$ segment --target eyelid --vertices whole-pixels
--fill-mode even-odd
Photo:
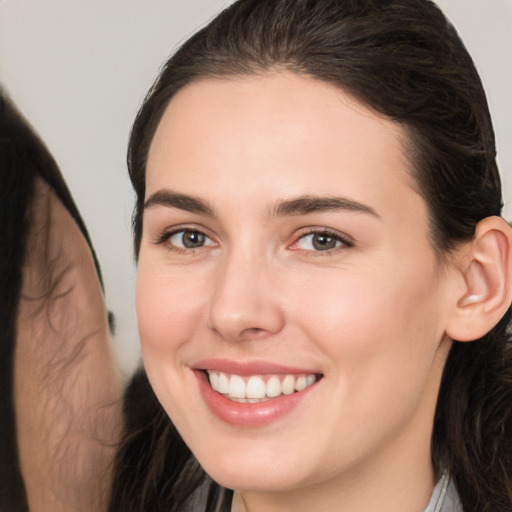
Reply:
[[[336,251],[353,247],[355,243],[353,238],[346,234],[333,229],[319,226],[312,226],[308,227],[302,228],[295,235],[292,243],[288,247],[293,250],[302,251],[313,253],[316,255],[323,255],[331,254]],[[296,247],[300,240],[311,235],[323,235],[334,239],[342,243],[342,245],[333,249],[327,249],[324,251],[319,251],[303,249]]]
[[[200,233],[210,240],[215,243],[215,238],[211,235],[209,231],[202,227],[195,225],[185,224],[183,225],[177,225],[160,230],[153,239],[153,243],[156,245],[162,245],[168,242],[171,237],[181,232],[193,232]],[[172,246],[178,250],[182,248],[174,246]],[[190,251],[195,249],[185,249],[183,250]]]

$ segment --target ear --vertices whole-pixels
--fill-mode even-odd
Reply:
[[[499,321],[511,305],[512,295],[512,229],[501,217],[488,217],[477,224],[473,240],[466,245],[464,252],[464,257],[460,259],[459,268],[464,283],[462,293],[458,291],[453,311],[448,320],[446,334],[451,338],[458,341],[472,341],[480,338],[489,332]]]

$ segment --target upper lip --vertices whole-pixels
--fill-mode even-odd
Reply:
[[[319,374],[318,370],[307,368],[298,368],[266,361],[257,360],[251,361],[238,361],[219,358],[212,358],[199,361],[192,366],[193,369],[207,371],[205,370],[216,371],[243,376],[271,374],[295,374],[299,375],[308,374]]]

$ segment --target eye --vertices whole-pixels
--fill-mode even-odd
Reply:
[[[165,235],[165,241],[174,249],[178,250],[197,249],[206,246],[212,246],[216,244],[206,235],[199,230],[183,229],[181,230],[172,232]]]
[[[350,240],[338,234],[326,230],[322,231],[311,231],[300,236],[291,248],[309,251],[324,252],[332,251],[342,247],[350,247],[354,244]]]

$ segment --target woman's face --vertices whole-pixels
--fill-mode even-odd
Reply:
[[[137,312],[145,367],[155,392],[184,439],[208,473],[221,484],[234,489],[263,491],[288,490],[346,482],[349,476],[373,478],[407,468],[430,471],[431,427],[440,379],[450,343],[444,331],[453,294],[451,271],[437,261],[429,241],[426,204],[414,189],[404,150],[405,131],[330,85],[284,72],[265,75],[199,81],[181,90],[171,101],[152,141],[147,166],[147,186],[137,284]]]

